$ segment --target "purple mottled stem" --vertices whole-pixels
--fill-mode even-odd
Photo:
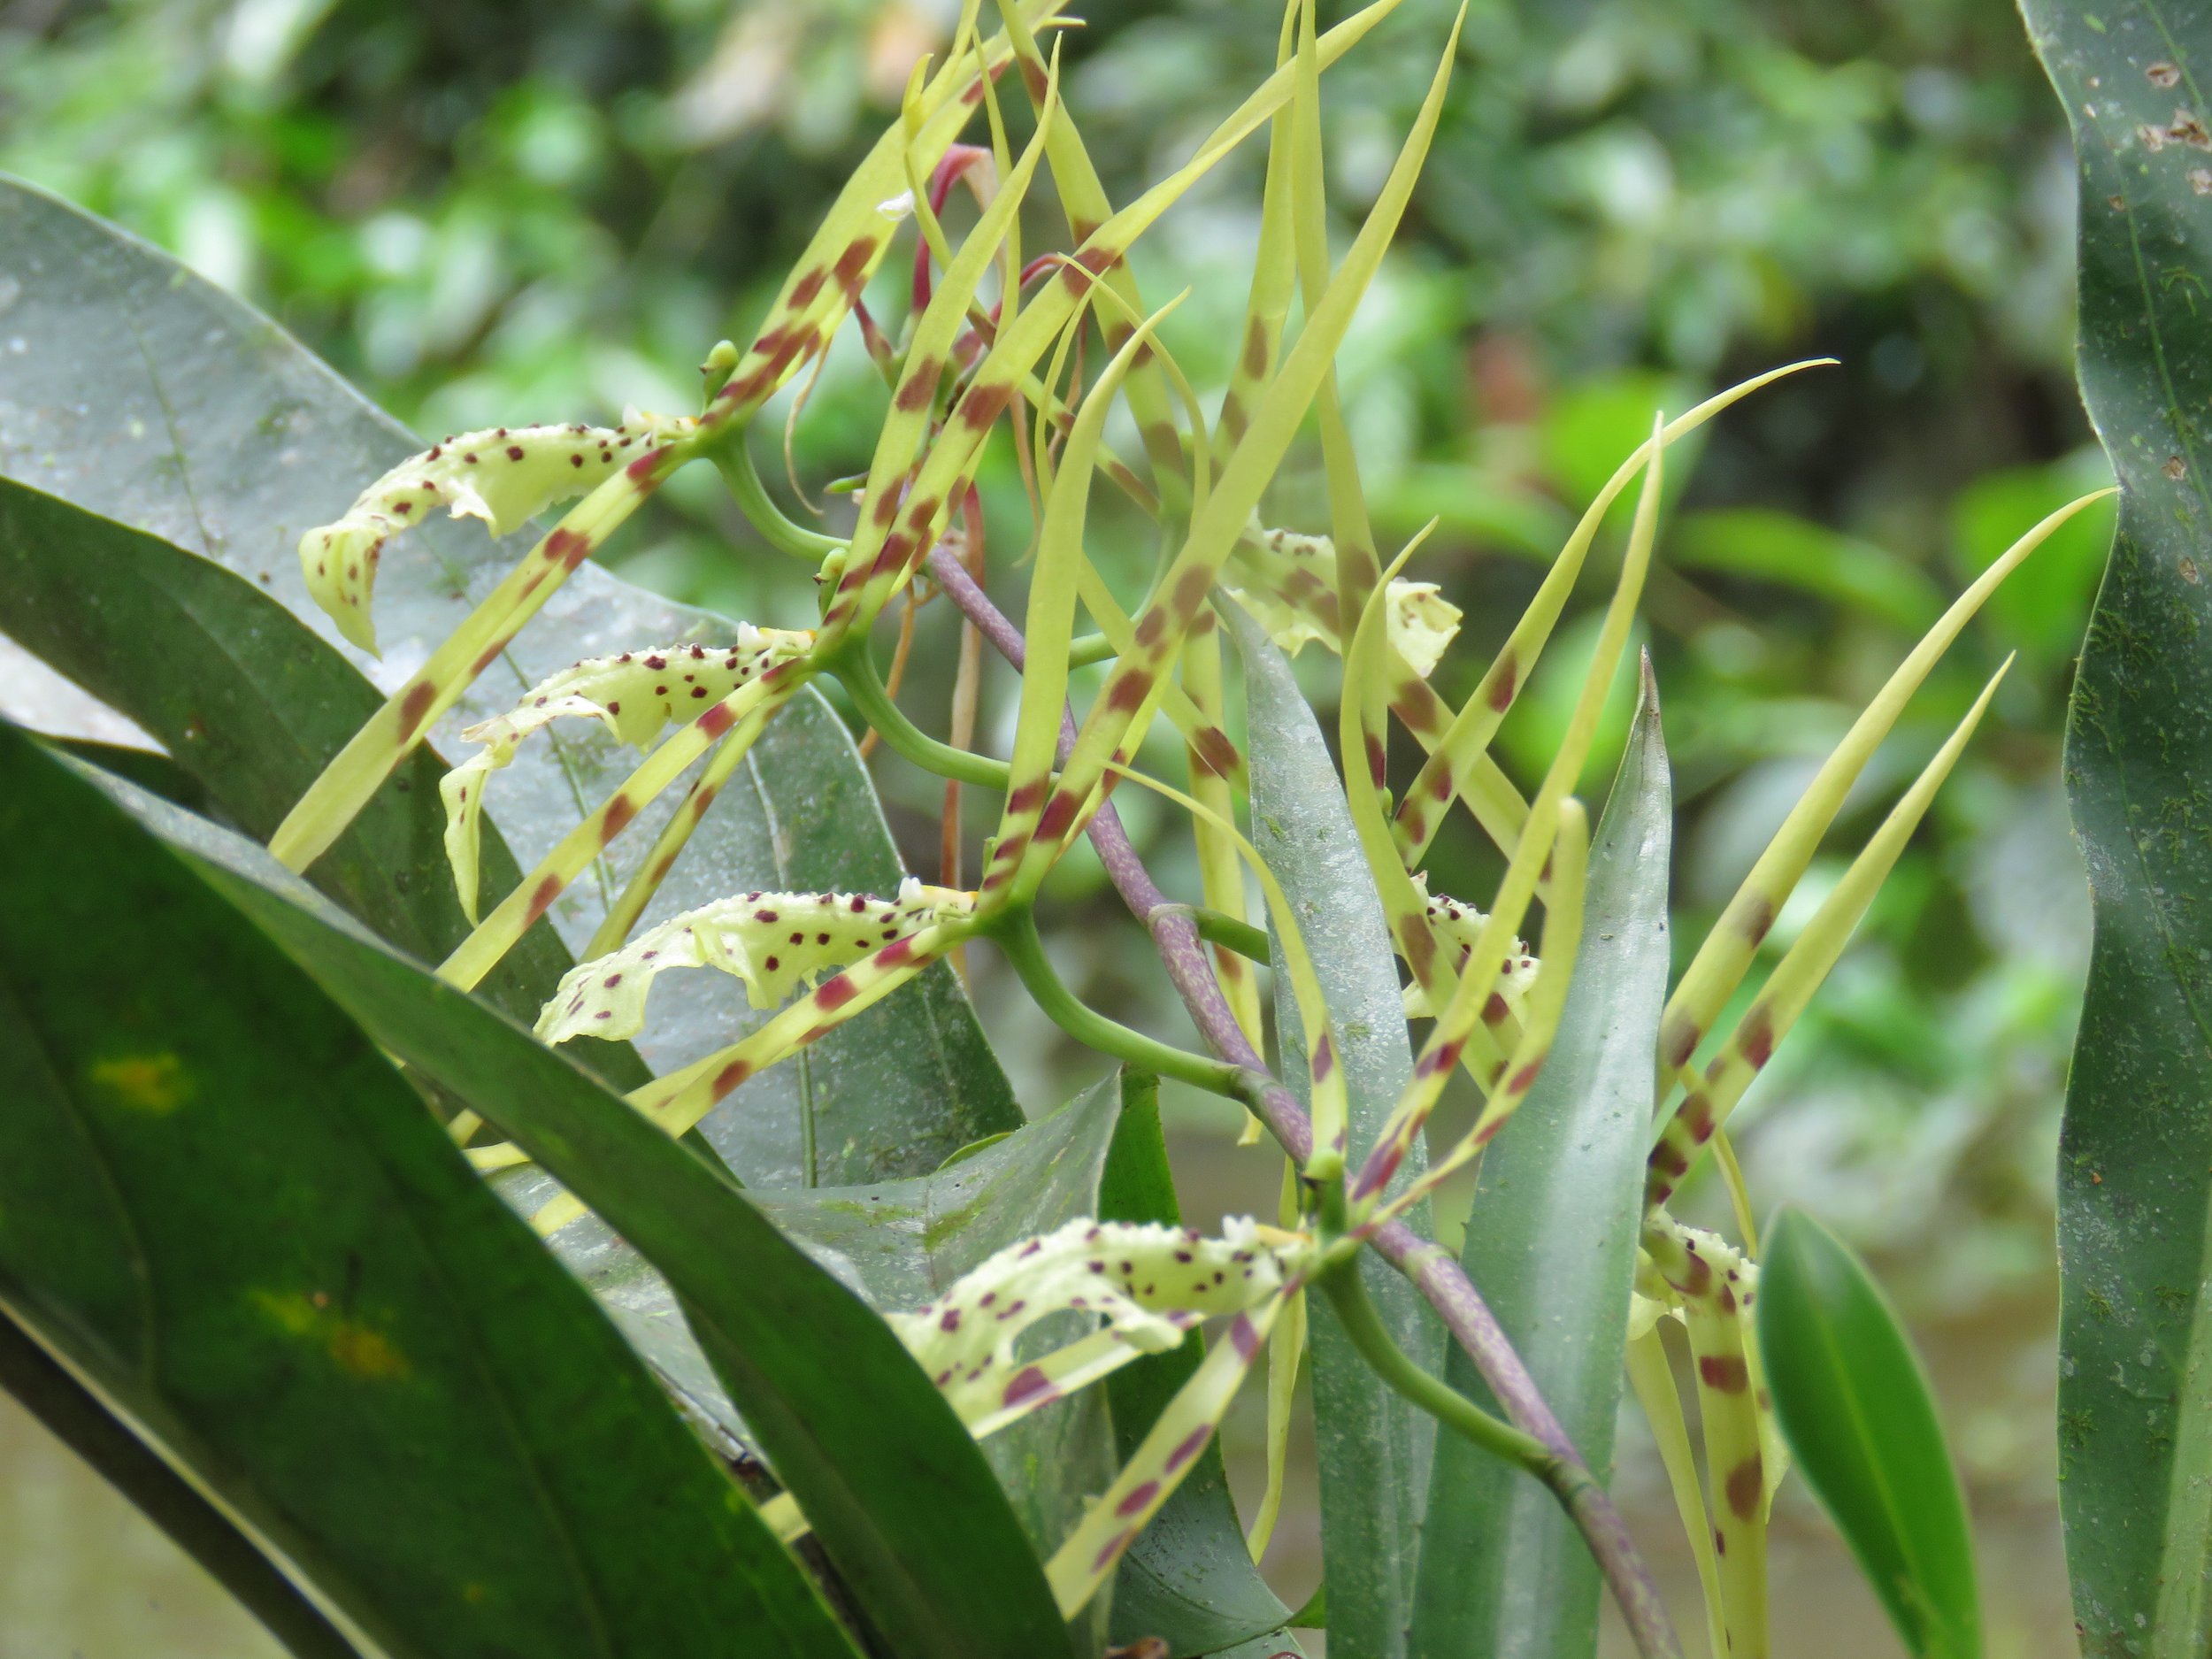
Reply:
[[[1679,1659],[1681,1649],[1659,1592],[1610,1497],[1592,1476],[1477,1288],[1450,1254],[1395,1220],[1379,1231],[1372,1241],[1379,1253],[1412,1281],[1469,1355],[1510,1422],[1542,1444],[1550,1456],[1546,1467],[1533,1471],[1557,1495],[1599,1563],[1640,1652],[1649,1659]],[[1152,935],[1171,979],[1201,1034],[1217,1056],[1245,1074],[1248,1104],[1294,1161],[1302,1164],[1311,1151],[1310,1120],[1290,1091],[1274,1077],[1248,1040],[1220,990],[1194,919],[1156,887],[1110,803],[1102,804],[1088,827],[1089,838],[1117,891]],[[1025,660],[1024,636],[941,544],[929,554],[928,569],[952,601],[1000,654],[1018,671]],[[1071,715],[1064,710],[1060,750],[1064,758],[1076,730]]]

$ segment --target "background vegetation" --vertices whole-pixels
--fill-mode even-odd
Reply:
[[[1953,588],[2027,522],[2099,480],[2070,373],[2072,178],[2062,122],[2009,6],[1990,0],[1681,0],[1478,4],[1450,112],[1407,228],[1346,353],[1346,400],[1385,535],[1443,513],[1448,588],[1482,644],[1517,611],[1567,519],[1665,405],[1790,357],[1833,355],[1840,366],[1787,381],[1720,422],[1676,490],[1647,606],[1682,806],[1678,892],[1717,905],[1853,711]],[[524,9],[467,0],[403,9],[357,0],[17,0],[0,10],[0,164],[134,228],[263,305],[419,431],[692,406],[699,346],[750,320],[952,8],[897,0],[624,0]],[[1870,800],[1922,761],[2004,650],[2022,652],[1991,721],[1819,1005],[1738,1119],[1756,1191],[1809,1199],[1867,1251],[1921,1325],[1993,1538],[2020,1538],[2021,1578],[2056,1551],[2040,1512],[2007,1517],[2007,1499],[2050,1490],[2052,1148],[2088,918],[2056,775],[2062,703],[2110,518],[2077,520],[2004,591],[1866,789]],[[1226,0],[1100,6],[1066,49],[1092,144],[1117,195],[1180,154],[1273,59],[1272,17]],[[620,555],[632,578],[735,616],[765,615],[803,574],[762,547],[698,480],[665,494]],[[1335,72],[1329,165],[1348,211],[1360,210],[1425,81],[1441,0],[1409,0],[1372,47]],[[1256,223],[1256,152],[1175,214],[1136,259],[1150,293],[1246,256]],[[850,338],[819,380],[793,441],[793,472],[812,485],[862,468],[881,393]],[[1079,990],[1149,1022],[1175,1018],[1130,932],[1072,929],[1052,943]],[[937,786],[893,761],[877,772],[916,868],[937,862]],[[957,649],[942,605],[923,613],[908,703],[941,730]],[[993,1028],[1029,1100],[1064,1099],[1069,1074],[1048,1030]],[[1265,1210],[1272,1199],[1225,1147],[1230,1118],[1184,1100],[1187,1133],[1222,1133],[1220,1204]],[[1217,378],[1234,319],[1186,307],[1168,332],[1185,364]],[[1526,774],[1564,712],[1540,680],[1502,744]],[[1024,514],[1010,452],[986,475],[987,513],[1011,536]],[[1468,832],[1441,856],[1454,892],[1489,884]],[[1292,490],[1273,517],[1319,527],[1319,500]],[[1571,634],[1548,665],[1562,697],[1581,672]],[[7,256],[0,250],[0,399],[5,396]]]

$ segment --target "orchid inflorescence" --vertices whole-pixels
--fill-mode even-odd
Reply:
[[[459,434],[398,465],[300,546],[313,595],[350,642],[370,649],[373,573],[391,542],[440,507],[503,531],[581,496],[350,742],[277,831],[271,849],[296,869],[311,864],[571,574],[680,468],[708,461],[769,544],[817,562],[819,611],[802,626],[741,626],[732,639],[649,641],[565,669],[461,736],[479,749],[446,777],[447,851],[473,932],[440,972],[472,987],[653,802],[691,777],[681,803],[537,1025],[546,1041],[635,1034],[658,972],[704,966],[739,977],[766,1022],[719,1050],[633,1092],[631,1103],[672,1133],[972,940],[997,941],[1045,1011],[1108,1054],[1258,1106],[1266,1086],[1244,1058],[1181,1051],[1080,1008],[1034,946],[1040,886],[1125,782],[1158,789],[1189,809],[1214,953],[1202,991],[1251,1054],[1263,1039],[1243,864],[1260,884],[1306,1042],[1287,1055],[1311,1111],[1291,1231],[1233,1224],[1222,1238],[1084,1220],[995,1256],[922,1310],[890,1316],[909,1348],[979,1435],[1217,1317],[1226,1332],[1048,1568],[1064,1610],[1081,1607],[1184,1473],[1275,1329],[1302,1331],[1302,1293],[1356,1283],[1343,1265],[1508,1127],[1545,1065],[1579,948],[1587,818],[1574,797],[1657,549],[1667,449],[1798,364],[1759,376],[1655,425],[1586,511],[1461,708],[1431,685],[1463,621],[1435,584],[1400,578],[1423,537],[1382,565],[1333,380],[1334,357],[1407,206],[1451,78],[1456,26],[1423,105],[1358,234],[1331,268],[1317,139],[1320,77],[1394,8],[1381,0],[1324,34],[1309,0],[1287,6],[1276,71],[1175,172],[1125,207],[1110,204],[1061,95],[1054,0],[1002,5],[1002,32],[986,36],[972,0],[940,67],[915,72],[898,119],[853,174],[748,346],[715,349],[702,413]],[[1819,905],[1731,1030],[1717,1028],[1862,770],[1938,658],[1993,589],[2079,503],[2033,527],[1951,607],[1839,743],[1702,945],[1668,1003],[1657,1055],[1635,1379],[1649,1409],[1679,1411],[1652,1360],[1662,1314],[1685,1320],[1698,1367],[1709,1486],[1680,1465],[1677,1495],[1707,1568],[1717,1637],[1740,1659],[1764,1652],[1763,1517],[1781,1466],[1756,1381],[1753,1248],[1678,1226],[1664,1208],[1817,990],[1990,702],[1992,683]],[[1343,659],[1338,725],[1346,802],[1405,975],[1404,1014],[1427,1023],[1409,1084],[1371,1145],[1349,1141],[1345,1073],[1299,919],[1235,825],[1245,762],[1226,722],[1217,606],[1240,606],[1286,653],[1317,641]],[[823,674],[839,680],[881,741],[906,760],[1003,798],[973,890],[905,884],[896,894],[747,892],[642,926],[656,892],[719,787],[795,694]],[[983,545],[977,471],[1002,425],[1017,446],[1033,515],[1017,721],[1002,760],[927,739],[900,711],[871,654],[871,631],[903,594],[956,582],[937,553]],[[1261,228],[1240,349],[1210,422],[1129,268],[1132,245],[1220,161],[1263,127],[1269,140]],[[884,415],[849,536],[832,538],[786,520],[760,486],[745,448],[749,424],[851,321],[888,382]],[[588,719],[643,754],[629,777],[479,917],[477,840],[493,775],[541,727]],[[1633,515],[1592,660],[1549,768],[1525,796],[1489,747],[1552,638],[1612,506],[1633,489]],[[1158,522],[1167,554],[1140,602],[1118,600],[1085,549],[1089,496],[1101,477]],[[1464,807],[1508,861],[1486,908],[1431,891],[1421,864],[1454,803]],[[1269,526],[1263,498],[1310,419],[1317,426],[1328,489],[1325,530]],[[1481,1100],[1472,1125],[1415,1173],[1410,1156],[1452,1076],[1463,1071]],[[865,290],[906,228],[914,231],[912,302],[895,325],[872,312]],[[1048,175],[1071,231],[1067,248],[1025,257],[1021,217]],[[1179,735],[1189,773],[1177,787],[1135,768],[1148,733],[1164,718]],[[1068,704],[1085,612],[1107,668],[1087,709]],[[1086,1333],[1041,1356],[1018,1341],[1045,1316],[1076,1313]],[[956,246],[938,216],[956,180],[979,197],[973,227]],[[1034,130],[1017,154],[1002,102],[1010,78],[1026,94]],[[1133,416],[1143,461],[1114,454],[1105,429],[1117,405]],[[1402,793],[1387,787],[1394,727],[1422,757]],[[1629,1609],[1640,1642],[1667,1650],[1663,1614]],[[535,1217],[548,1233],[582,1213],[558,1197]],[[521,1161],[509,1147],[469,1146],[483,1170]],[[1106,357],[1086,385],[1082,343],[1094,332]],[[988,146],[957,142],[980,111]],[[1607,1562],[1617,1592],[1635,1564]]]

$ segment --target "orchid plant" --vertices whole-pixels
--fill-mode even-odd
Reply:
[[[1655,1582],[1609,1494],[1609,1411],[1625,1378],[1650,1420],[1701,1576],[1712,1651],[1752,1659],[1769,1652],[1765,1527],[1793,1446],[1829,1432],[1811,1402],[1862,1361],[1778,1340],[1762,1316],[1780,1297],[1801,1317],[1861,1271],[1801,1217],[1785,1222],[1791,1272],[1765,1263],[1726,1125],[1832,970],[1994,695],[2001,669],[1777,953],[1767,937],[1907,704],[1993,590],[2081,502],[2034,526],[1949,607],[1822,764],[1678,979],[1596,1012],[1575,1000],[1615,935],[1599,889],[1639,869],[1664,914],[1664,752],[1648,660],[1631,750],[1598,833],[1577,798],[1661,543],[1669,450],[1798,363],[1655,419],[1583,516],[1458,708],[1433,686],[1464,620],[1438,582],[1412,579],[1426,532],[1385,558],[1373,536],[1334,364],[1410,201],[1450,86],[1458,25],[1390,171],[1340,257],[1329,248],[1318,112],[1325,73],[1394,9],[1380,0],[1323,32],[1312,0],[1286,5],[1276,70],[1171,174],[1125,206],[1110,202],[1062,88],[1058,0],[1003,1],[992,33],[971,0],[941,59],[916,69],[898,118],[848,181],[749,342],[706,352],[701,411],[453,434],[392,468],[296,544],[307,593],[346,642],[374,651],[377,574],[439,511],[507,533],[557,507],[562,515],[352,735],[265,840],[277,862],[310,873],[573,575],[681,470],[704,464],[767,545],[814,569],[816,615],[754,618],[711,637],[640,638],[561,670],[458,734],[474,751],[443,773],[444,852],[469,931],[435,970],[451,993],[479,988],[622,837],[653,837],[536,1020],[535,1037],[580,1052],[649,1033],[661,975],[709,968],[737,979],[761,1021],[611,1102],[673,1145],[736,1094],[972,945],[995,946],[1045,1017],[1136,1079],[1164,1076],[1239,1102],[1285,1164],[1282,1213],[1202,1233],[1101,1207],[1001,1247],[916,1304],[870,1313],[979,1442],[1118,1374],[1178,1359],[1073,1525],[1037,1544],[1053,1605],[1095,1658],[1117,1571],[1189,1477],[1250,1372],[1265,1371],[1269,1474],[1246,1545],[1257,1561],[1279,1510],[1299,1368],[1336,1341],[1372,1383],[1550,1500],[1582,1555],[1543,1568],[1514,1604],[1567,1607],[1594,1564],[1641,1654],[1683,1651]],[[810,686],[833,680],[890,758],[944,780],[953,835],[964,788],[1002,803],[974,880],[866,892],[745,890],[669,913],[663,890],[722,791]],[[1601,1194],[1627,1239],[1588,1305],[1601,1447],[1548,1404],[1553,1363],[1532,1364],[1466,1265],[1435,1245],[1427,1207],[1448,1179],[1510,1154],[1548,1081],[1620,1103],[1628,1177]],[[856,1488],[808,1478],[732,1330],[712,1325],[698,1284],[676,1286],[739,1416],[718,1446],[747,1479],[728,1492],[819,1578],[848,1639],[887,1654],[1010,1651],[912,1611],[929,1599],[855,1543]],[[1217,403],[1180,366],[1130,258],[1142,235],[1240,144],[1264,136],[1265,180],[1240,347]],[[849,326],[883,378],[883,420],[841,535],[787,517],[754,470],[749,428]],[[1046,878],[1087,838],[1206,1044],[1182,1048],[1087,1007],[1058,978],[1039,929]],[[569,1260],[600,1218],[650,1258],[657,1222],[599,1203],[580,1148],[445,1080],[444,1133]],[[1011,672],[1018,705],[1002,757],[973,746],[974,672],[952,744],[925,734],[878,662],[878,634],[917,595],[942,595]],[[1467,1563],[1363,1559],[1330,1527],[1325,1622],[1333,1655],[1463,1653],[1499,1619],[1425,1587]],[[1320,719],[1258,689],[1310,645],[1340,660],[1323,817],[1341,830],[1333,886],[1262,853],[1263,752]],[[637,750],[634,766],[503,890],[485,890],[502,770],[571,722]],[[1623,504],[1629,518],[1593,656],[1552,762],[1526,794],[1490,754]],[[1973,1596],[1912,1555],[1886,1579],[1880,1522],[1856,1522],[1849,1481],[1888,1479],[1890,1450],[1839,1476],[1832,1455],[1806,1463],[1921,1652],[1965,1653],[1975,1644]],[[1155,884],[1115,809],[1125,787],[1159,795],[1187,818],[1202,890],[1176,899]],[[1091,503],[1102,486],[1156,526],[1160,558],[1141,595],[1118,595],[1092,551]],[[1428,854],[1455,806],[1497,847],[1505,873],[1486,895],[1432,891]],[[1344,1006],[1345,916],[1372,923],[1399,992],[1382,1032]],[[1326,524],[1275,523],[1270,488],[1311,432],[1326,475]],[[1286,1623],[1256,1647],[1115,1623],[1124,1655],[1296,1652]],[[1019,462],[1030,522],[985,524],[978,472],[1001,434]],[[1733,1237],[1682,1224],[1668,1207],[1709,1152],[1733,1204]],[[1443,1450],[1432,1486],[1386,1494],[1450,1541]],[[1939,1440],[1916,1472],[1962,1549],[1956,1493]],[[1626,1033],[1626,1066],[1558,1071],[1592,1033]],[[1593,1651],[1595,1600],[1560,1616],[1545,1652]],[[1686,1332],[1701,1461],[1663,1332]],[[1535,1560],[1504,1509],[1483,1534],[1502,1562]],[[1471,1123],[1447,1139],[1432,1125],[1448,1088],[1474,1102]],[[1170,778],[1141,764],[1164,722],[1187,769]],[[1608,826],[1640,810],[1661,830],[1624,856]],[[1230,713],[1225,634],[1248,679],[1242,736]],[[1048,197],[1067,228],[1062,246],[1024,248]],[[1017,621],[989,589],[1024,564],[1027,591]],[[910,262],[902,311],[885,311],[879,270]],[[1483,1186],[1468,1225],[1471,1261],[1496,1225]],[[1880,1386],[1925,1392],[1903,1348]],[[1348,1048],[1397,1050],[1386,1087]],[[956,242],[949,204],[964,186],[975,209]],[[1426,1453],[1378,1480],[1425,1483]],[[1440,1323],[1457,1351],[1449,1362],[1417,1337]],[[1353,1466],[1324,1461],[1325,1506]]]

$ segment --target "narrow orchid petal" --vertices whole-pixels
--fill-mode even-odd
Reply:
[[[677,467],[691,457],[695,438],[647,450],[592,491],[535,547],[350,740],[296,804],[268,842],[271,854],[294,871],[304,870],[329,847],[389,775],[553,595],[573,570],[606,541]]]
[[[1714,1530],[1724,1651],[1755,1654],[1768,1651],[1766,1535],[1769,1507],[1784,1470],[1770,1457],[1755,1376],[1749,1310],[1755,1294],[1756,1269],[1716,1235],[1681,1226],[1661,1216],[1645,1229],[1645,1246],[1661,1275],[1681,1298],[1696,1374],[1707,1474],[1707,1508]]]
[[[1295,283],[1297,268],[1292,244],[1292,117],[1279,111],[1271,120],[1259,233],[1240,343],[1220,408],[1216,440],[1224,460],[1243,436],[1264,383],[1273,371]],[[1288,0],[1279,37],[1277,65],[1279,74],[1291,65],[1300,11],[1298,0]]]
[[[1279,1517],[1285,1492],[1296,1382],[1306,1344],[1307,1325],[1306,1293],[1301,1289],[1288,1297],[1283,1312],[1269,1334],[1266,1402],[1265,1483],[1247,1539],[1248,1550],[1256,1563],[1263,1557]]]
[[[856,894],[755,892],[718,900],[658,924],[618,951],[579,964],[565,974],[536,1025],[537,1035],[556,1044],[586,1034],[610,1040],[627,1039],[643,1029],[648,993],[657,974],[673,968],[712,968],[741,979],[754,1009],[777,1008],[815,975],[846,965],[942,918],[969,915],[973,895],[925,886],[910,876],[893,900]]]
[[[1632,1333],[1626,1349],[1626,1373],[1651,1430],[1696,1567],[1707,1617],[1709,1650],[1719,1655],[1727,1652],[1721,1617],[1721,1594],[1711,1529],[1671,1362],[1655,1328]]]
[[[440,977],[464,989],[472,988],[632,822],[642,808],[676,783],[691,765],[718,742],[748,748],[768,720],[806,683],[812,672],[811,659],[797,658],[773,664],[716,703],[650,752],[611,796],[560,841],[439,967]]]
[[[507,534],[548,507],[588,494],[649,449],[691,434],[695,419],[631,411],[621,425],[609,429],[581,424],[488,429],[453,436],[402,462],[365,489],[341,518],[307,532],[298,547],[310,595],[350,642],[374,655],[376,645],[370,604],[375,575],[387,541],[445,507],[452,517],[481,518],[495,537]]]
[[[1409,866],[1417,864],[1441,823],[1449,802],[1471,790],[1474,768],[1486,757],[1491,738],[1525,684],[1579,578],[1585,560],[1609,510],[1640,470],[1667,445],[1690,434],[1731,405],[1781,377],[1834,360],[1821,357],[1779,367],[1723,391],[1664,426],[1661,433],[1632,452],[1590,504],[1516,626],[1449,728],[1431,749],[1431,757],[1399,804],[1395,829],[1404,860]]]
[[[1399,863],[1391,837],[1383,793],[1387,757],[1381,733],[1368,733],[1362,709],[1348,696],[1340,701],[1338,718],[1347,801],[1356,834],[1373,875],[1394,948],[1412,972],[1404,1002],[1409,1018],[1447,1005],[1456,996],[1459,974],[1467,967],[1488,918],[1447,900],[1440,905],[1427,894],[1425,878],[1410,875]],[[1505,983],[1484,1004],[1484,1019],[1470,1030],[1458,1056],[1486,1094],[1504,1062],[1498,1045],[1515,1040],[1507,1028],[1513,1016],[1502,999],[1505,989],[1520,976],[1526,949],[1517,937],[1504,963]],[[1387,592],[1408,561],[1434,527],[1433,519],[1396,556],[1371,595],[1346,648],[1346,684],[1357,686],[1381,670]],[[1471,933],[1448,945],[1437,929],[1445,916],[1457,922],[1473,918]]]
[[[2038,523],[1964,591],[1902,662],[1829,757],[1722,913],[1669,1000],[1661,1025],[1662,1087],[1686,1064],[1740,983],[1782,905],[1793,892],[1856,780],[1928,673],[1996,588],[2057,528],[2082,509],[2114,492],[2103,489],[2070,503]]]
[[[1025,617],[1027,651],[1009,771],[1009,789],[990,863],[980,883],[987,907],[1004,896],[1047,799],[1067,693],[1069,646],[1072,636],[1085,527],[1100,434],[1132,364],[1144,349],[1160,319],[1180,302],[1180,296],[1134,330],[1084,399],[1047,498]]]
[[[566,717],[596,719],[618,741],[643,749],[671,722],[688,719],[708,700],[718,701],[772,664],[805,656],[812,642],[811,632],[757,629],[741,624],[735,642],[726,645],[682,643],[582,660],[534,687],[513,711],[467,727],[461,735],[484,748],[447,774],[440,787],[448,818],[444,843],[465,915],[476,920],[479,838],[489,774],[510,764],[521,742],[533,732]]]
[[[1440,1080],[1435,1087],[1409,1089],[1348,1193],[1354,1218],[1379,1224],[1403,1211],[1479,1153],[1517,1110],[1540,1075],[1562,1016],[1579,946],[1586,870],[1588,827],[1580,803],[1569,799],[1558,810],[1558,833],[1552,855],[1553,890],[1546,912],[1541,966],[1527,1004],[1526,1018],[1513,1052],[1491,1083],[1485,1105],[1471,1129],[1402,1192],[1386,1202],[1383,1197],[1440,1094]],[[1417,1084],[1425,1066],[1440,1079],[1458,1056],[1449,1045],[1430,1044],[1417,1062]]]
[[[1657,1123],[1647,1174],[1647,1204],[1655,1208],[1671,1194],[1792,1027],[1832,967],[1983,717],[2012,659],[2007,658],[1962,719],[1848,867],[1774,971],[1706,1071],[1671,1114],[1663,1114]]]
[[[1063,1614],[1071,1617],[1091,1600],[1132,1542],[1187,1474],[1228,1409],[1286,1301],[1280,1290],[1253,1309],[1233,1316],[1225,1338],[1216,1343],[1198,1369],[1171,1398],[1128,1463],[1047,1563],[1046,1573]]]
[[[1310,307],[1306,324],[1248,431],[1224,468],[1203,511],[1194,514],[1186,540],[1136,626],[1132,651],[1118,660],[1079,734],[1054,799],[1079,803],[1088,796],[1128,728],[1130,718],[1171,663],[1231,550],[1294,438],[1397,227],[1436,127],[1457,48],[1456,21],[1425,100],[1371,212],[1326,293]],[[1042,864],[1045,856],[1033,845],[1028,856]]]

